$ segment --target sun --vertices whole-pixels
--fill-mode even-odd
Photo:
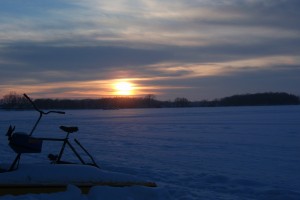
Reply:
[[[114,87],[116,91],[116,94],[119,95],[132,95],[133,93],[133,84],[129,82],[125,81],[121,81],[116,83],[115,83]]]

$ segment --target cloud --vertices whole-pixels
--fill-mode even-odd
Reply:
[[[190,80],[203,79],[207,77],[227,77],[231,74],[244,71],[278,70],[277,65],[286,66],[299,64],[299,57],[292,52],[298,52],[297,47],[293,48],[286,44],[287,50],[283,44],[278,48],[271,46],[267,47],[267,45],[250,47],[246,46],[215,46],[196,48],[193,47],[187,48],[172,46],[167,46],[155,49],[139,49],[120,47],[59,47],[39,46],[26,44],[26,45],[7,48],[2,54],[7,60],[2,66],[0,75],[1,85],[5,85],[9,88],[18,87],[22,84],[24,89],[33,90],[33,88],[40,88],[35,92],[41,95],[44,93],[53,94],[52,89],[59,95],[58,91],[64,91],[61,93],[75,96],[76,91],[79,94],[81,90],[86,93],[96,95],[94,91],[94,83],[82,88],[83,83],[100,80],[107,80],[121,78],[130,78],[137,83],[144,93],[153,93],[162,94],[167,92],[167,87],[171,92],[175,88],[180,91],[188,91],[192,88],[203,87],[201,84],[197,85],[198,81],[192,81],[190,86]],[[101,87],[96,90],[109,93],[105,87]],[[228,88],[233,86],[227,83]],[[98,91],[97,95],[104,94]],[[17,63],[11,62],[15,60],[19,61]],[[68,86],[70,81],[72,86]],[[52,85],[50,89],[46,87]],[[257,80],[252,79],[253,83]],[[214,87],[218,88],[217,83]],[[66,92],[68,89],[70,93]]]
[[[188,91],[195,95],[195,88],[200,88],[209,94],[214,92],[216,96],[218,88],[226,87],[231,88],[235,87],[227,78],[232,74],[234,80],[243,81],[237,77],[256,77],[254,71],[272,81],[272,76],[277,77],[277,73],[287,67],[289,73],[298,73],[297,69],[288,66],[299,66],[300,40],[299,12],[300,4],[299,0],[218,0],[214,1],[202,0],[173,1],[169,0],[157,1],[144,0],[134,1],[117,0],[113,1],[80,0],[50,1],[29,1],[23,5],[20,1],[11,1],[5,0],[0,9],[0,49],[0,63],[1,67],[0,80],[1,89],[19,87],[36,88],[35,92],[40,94],[65,92],[74,95],[83,91],[93,94],[93,81],[101,80],[106,81],[111,79],[132,78],[147,92],[152,90],[162,94],[169,90],[175,92],[175,88],[182,94]],[[246,83],[249,89],[254,85],[259,88],[254,79]],[[203,87],[203,80],[207,80],[209,91]],[[282,83],[288,89],[292,86]],[[86,81],[90,85],[82,87]],[[79,87],[71,87],[72,83]],[[223,87],[218,82],[212,80],[219,80]],[[278,83],[274,83],[275,90]],[[105,88],[100,88],[106,92]]]
[[[49,7],[39,4],[39,7],[33,10],[42,10],[33,15],[24,15],[24,12],[31,11],[30,7],[25,7],[23,12],[18,13],[14,13],[17,17],[11,14],[2,16],[1,21],[1,30],[6,30],[0,37],[5,41],[48,41],[73,45],[97,44],[100,45],[104,42],[113,45],[124,45],[165,44],[182,46],[215,44],[222,42],[230,43],[239,41],[242,42],[246,39],[252,41],[258,37],[263,39],[269,36],[289,37],[298,35],[299,28],[298,24],[299,14],[295,10],[300,7],[298,2],[293,0],[285,1],[250,1],[243,0],[239,1],[162,1],[115,1],[111,2],[107,1],[90,1],[66,1],[63,5],[55,4]],[[16,4],[15,7],[21,7]]]

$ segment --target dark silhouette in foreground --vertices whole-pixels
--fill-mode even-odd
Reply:
[[[60,129],[66,133],[65,138],[37,138],[32,136],[43,116],[45,116],[51,113],[62,114],[66,113],[62,111],[49,111],[45,112],[45,111],[39,109],[37,105],[25,94],[23,96],[33,107],[39,114],[39,116],[36,121],[30,133],[20,132],[15,132],[15,126],[9,126],[6,136],[8,137],[9,145],[17,155],[16,156],[8,171],[12,171],[18,169],[19,164],[22,154],[29,153],[41,153],[42,149],[42,145],[44,141],[61,142],[62,144],[61,148],[58,155],[49,155],[48,157],[53,163],[58,164],[64,164],[68,163],[71,164],[70,162],[62,161],[61,159],[64,153],[66,147],[68,146],[81,163],[83,165],[90,165],[99,168],[95,161],[89,152],[81,145],[77,139],[74,140],[78,147],[85,152],[85,154],[90,158],[91,163],[86,163],[81,156],[77,151],[75,147],[71,144],[69,139],[69,135],[78,131],[78,127],[74,127],[60,126]]]

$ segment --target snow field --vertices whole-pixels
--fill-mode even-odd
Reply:
[[[176,200],[218,199],[223,200],[227,199],[292,200],[300,199],[300,106],[281,106],[279,107],[250,107],[216,108],[158,109],[99,110],[69,110],[65,116],[53,115],[44,118],[34,135],[38,137],[50,136],[57,137],[64,136],[57,127],[61,125],[79,125],[79,132],[74,134],[81,142],[95,157],[103,169],[134,175],[158,183],[160,189],[167,193],[164,197]],[[15,112],[0,111],[2,118],[0,126],[4,136],[9,123],[15,124],[19,131],[30,131],[31,127],[37,116],[33,111]],[[27,155],[22,158],[22,162],[47,162],[46,155],[54,150],[58,151],[59,144],[44,144],[43,154],[37,154]],[[1,135],[0,143],[2,147],[0,151],[2,160],[9,162],[13,159],[11,150],[5,147],[7,141],[5,137]],[[101,189],[105,200],[109,198],[109,189],[97,188],[99,194]],[[123,193],[139,193],[140,191],[135,192],[124,189]]]

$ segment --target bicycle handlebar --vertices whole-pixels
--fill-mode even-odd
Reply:
[[[26,99],[32,104],[35,110],[42,114],[46,115],[50,113],[65,114],[65,112],[61,111],[51,111],[45,112],[39,109],[36,105],[30,98],[27,94],[23,93],[25,94],[23,94]]]
[[[45,113],[45,111],[43,114],[55,113],[60,114],[65,114],[65,112],[61,111],[49,111]]]

